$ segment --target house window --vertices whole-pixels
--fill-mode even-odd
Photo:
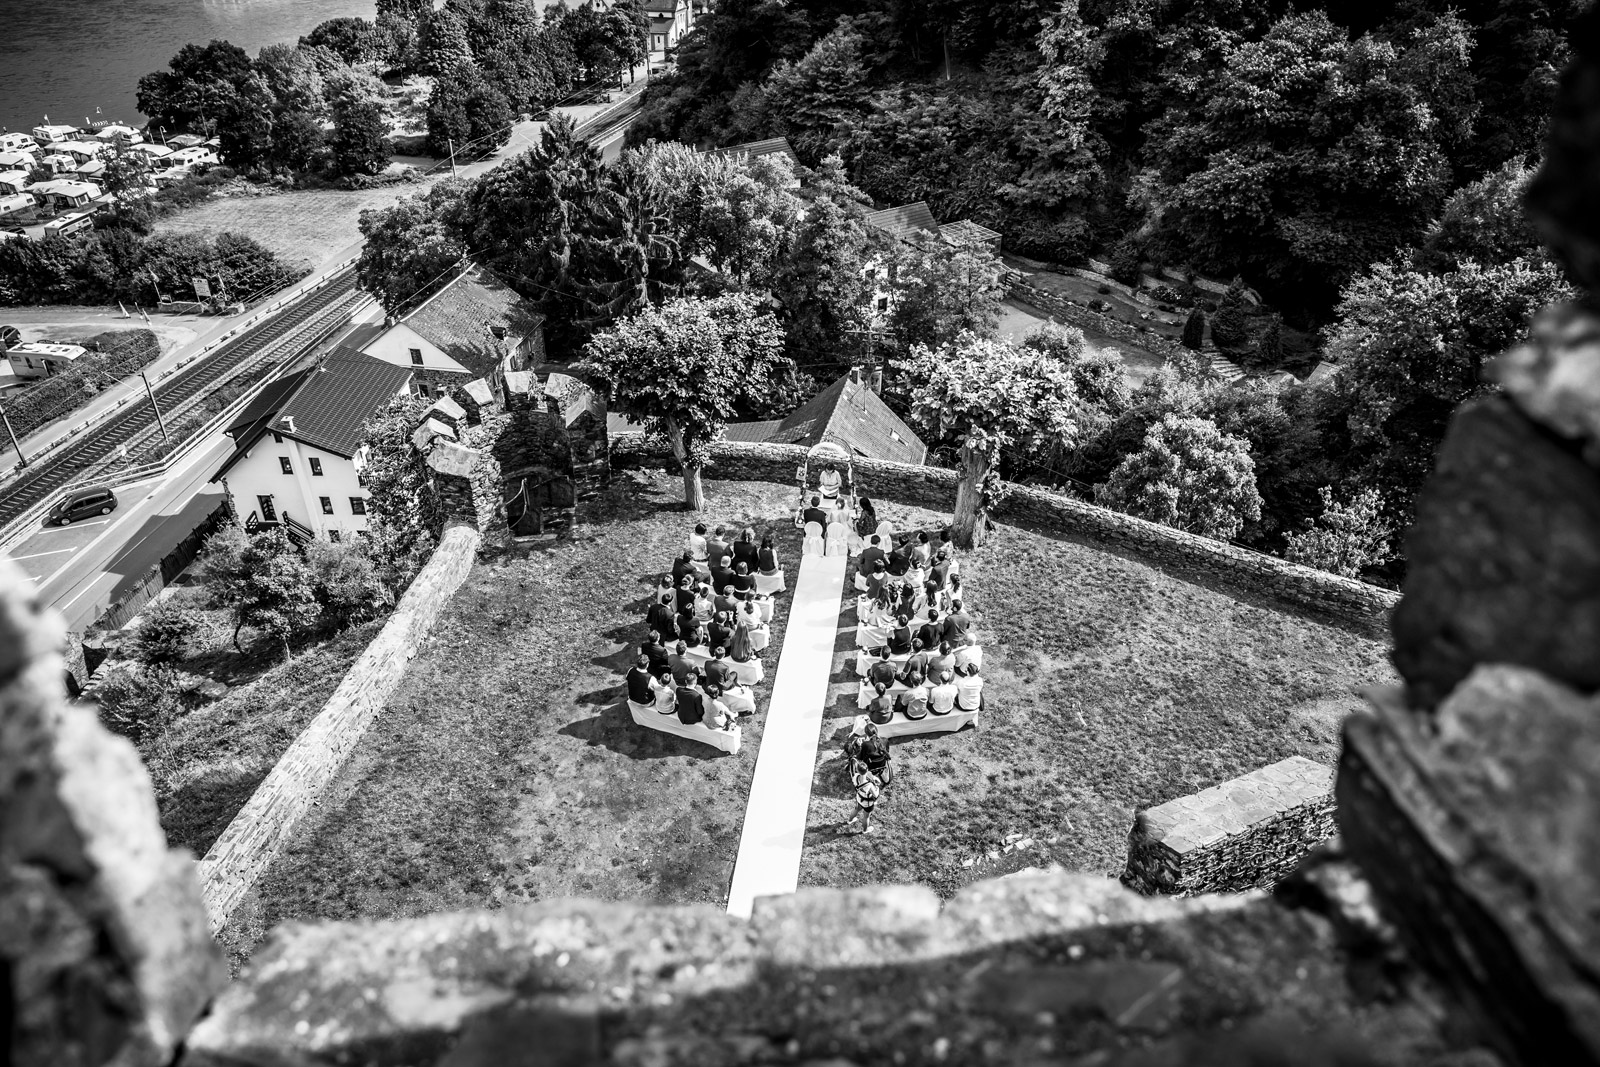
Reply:
[[[328,530],[328,538],[330,542],[336,544],[341,543],[341,532],[336,529]]]
[[[652,34],[652,50],[661,51],[665,49],[665,35],[661,34]]]
[[[423,357],[422,350],[418,348],[412,348],[408,350],[409,352],[410,360],[413,365],[419,366],[423,365]]]
[[[888,306],[888,297],[879,297],[877,301],[877,306],[879,311],[886,311]]]
[[[323,476],[322,464],[320,458],[313,457],[309,459],[310,471],[313,476]]]
[[[274,444],[281,444],[283,441],[282,435],[274,431],[273,434]]]
[[[291,475],[293,471],[290,458],[286,456],[279,456],[281,472],[286,475]]]
[[[333,503],[330,496],[323,496],[319,498],[323,515],[334,515],[334,510]]]
[[[277,517],[272,495],[260,495],[257,500],[262,522],[277,522]]]
[[[366,515],[366,500],[362,497],[350,497],[350,503],[352,514],[357,515]]]
[[[358,485],[363,488],[367,487],[368,482],[364,470],[362,471],[358,471],[356,478]]]

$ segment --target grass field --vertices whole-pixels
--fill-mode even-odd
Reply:
[[[985,654],[986,710],[977,730],[892,741],[895,780],[877,809],[875,835],[837,834],[831,829],[854,809],[838,752],[855,707],[853,673],[835,673],[842,695],[825,720],[802,863],[801,885],[847,886],[883,882],[922,882],[947,895],[967,882],[1022,866],[1055,864],[1106,874],[1121,873],[1134,812],[1299,753],[1329,765],[1337,758],[1339,719],[1359,704],[1354,689],[1395,679],[1382,643],[1289,613],[1254,606],[1094,548],[1002,526],[982,549],[963,557],[962,566]],[[890,505],[879,512],[898,524],[935,521],[936,516]],[[992,860],[986,855],[1018,836],[1034,844]],[[853,604],[836,648],[853,649]]]
[[[210,201],[157,222],[156,229],[163,231],[207,233],[230,231],[249,235],[292,264],[317,269],[360,238],[358,223],[360,210],[390,206],[404,196],[421,191],[421,185],[399,185],[394,187],[366,190],[316,190],[257,197],[232,197]]]
[[[687,740],[638,728],[620,707],[623,674],[643,636],[644,597],[690,531],[677,477],[631,475],[585,512],[573,540],[475,568],[454,598],[384,713],[321,804],[321,822],[305,828],[223,932],[234,953],[246,953],[263,931],[284,919],[408,915],[514,899],[569,895],[670,902],[720,902],[727,891],[788,604],[780,597],[755,716],[744,720],[743,750],[732,757]],[[707,486],[711,520],[772,525],[791,575],[798,559],[798,533],[788,524],[793,491],[767,484],[711,482]]]

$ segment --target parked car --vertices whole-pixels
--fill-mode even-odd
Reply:
[[[94,515],[107,515],[118,506],[118,499],[110,487],[98,486],[73,491],[67,494],[50,509],[47,520],[51,524],[66,526],[76,520]]]

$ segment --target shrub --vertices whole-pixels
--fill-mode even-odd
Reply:
[[[146,613],[142,624],[136,632],[136,649],[138,657],[142,662],[152,665],[173,665],[187,657],[191,643],[201,624],[196,615],[164,600]]]
[[[1181,338],[1182,345],[1190,350],[1199,351],[1203,346],[1206,322],[1206,314],[1196,307],[1189,315],[1185,322]]]
[[[116,664],[102,675],[98,695],[101,722],[110,730],[137,744],[158,735],[188,710],[178,695],[175,673],[168,667],[138,668],[130,664]]]
[[[1112,291],[1110,286],[1106,284],[1100,284],[1097,288],[1097,292],[1102,295],[1109,295]]]
[[[1113,279],[1125,285],[1138,286],[1141,277],[1143,258],[1141,251],[1131,244],[1123,244],[1114,250],[1109,261],[1110,274]]]

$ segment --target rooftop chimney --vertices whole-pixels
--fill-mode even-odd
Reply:
[[[296,433],[293,415],[284,415],[281,420],[286,429],[291,433]]]
[[[861,369],[858,364],[857,366],[852,366],[850,372],[850,376],[852,383],[859,384],[862,382]]]

